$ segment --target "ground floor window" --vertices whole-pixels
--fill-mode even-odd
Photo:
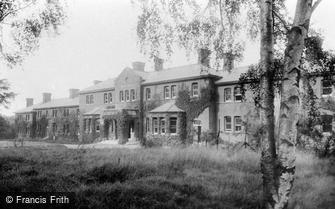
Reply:
[[[224,127],[225,131],[231,131],[232,129],[232,121],[231,116],[225,116],[224,119]]]
[[[100,120],[96,120],[95,125],[95,130],[96,132],[100,132]]]
[[[53,132],[56,132],[57,130],[57,124],[55,123],[53,123],[52,128]]]
[[[160,118],[160,132],[161,134],[165,134],[165,129],[166,131],[165,124],[165,118]]]
[[[147,118],[146,119],[146,132],[150,132],[150,125],[149,122],[150,124],[149,120],[151,119]]]
[[[169,129],[171,134],[172,133],[177,133],[177,118],[175,117],[171,117],[169,123],[170,121]]]
[[[235,116],[234,119],[235,127],[235,131],[238,132],[242,130],[242,121],[241,116]]]
[[[157,134],[159,129],[158,123],[158,119],[157,118],[153,118],[153,130],[154,134]]]

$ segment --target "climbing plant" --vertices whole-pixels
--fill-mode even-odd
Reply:
[[[127,130],[128,121],[132,118],[131,117],[127,112],[126,110],[123,110],[111,115],[108,115],[104,116],[104,119],[107,120],[116,120],[117,127],[116,127],[119,140],[119,144],[125,144],[127,141],[127,137],[124,135],[126,135],[125,130]]]
[[[215,90],[211,88],[207,87],[205,87],[200,90],[200,96],[198,97],[191,97],[190,92],[187,88],[179,91],[178,94],[176,101],[176,106],[185,111],[186,112],[186,116],[185,121],[181,121],[181,123],[186,123],[186,137],[181,137],[181,139],[185,139],[184,143],[190,142],[193,141],[192,134],[192,128],[193,120],[199,116],[211,103],[215,101],[216,95]]]

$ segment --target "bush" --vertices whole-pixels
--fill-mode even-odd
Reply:
[[[183,143],[182,142],[179,137],[180,136],[174,135],[150,135],[146,137],[146,141],[145,146],[150,148],[151,147],[171,146],[179,146]]]

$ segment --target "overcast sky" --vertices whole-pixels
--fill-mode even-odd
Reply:
[[[147,63],[147,71],[152,66],[151,62],[140,54],[137,44],[136,33],[136,24],[137,16],[130,0],[68,0],[68,18],[66,24],[62,27],[60,35],[53,37],[46,37],[42,38],[39,50],[33,55],[27,58],[21,67],[10,69],[1,69],[0,74],[0,78],[5,78],[9,80],[12,90],[17,93],[16,99],[12,102],[9,109],[0,108],[1,113],[7,115],[12,115],[17,110],[25,107],[25,98],[30,97],[34,98],[34,103],[41,102],[43,92],[52,92],[52,98],[68,97],[68,88],[77,88],[81,89],[92,85],[93,80],[103,80],[117,76],[125,67],[130,66],[132,61],[143,61]],[[335,49],[335,29],[334,25],[335,19],[335,0],[323,0],[313,15],[312,20],[312,27],[321,29],[325,38],[324,46],[328,49]],[[259,58],[259,43],[248,43],[244,56],[244,60],[236,65],[242,66],[257,62]],[[196,59],[192,58],[188,61],[183,52],[178,52],[164,65],[168,67],[173,66],[195,63]],[[290,14],[293,14],[296,0],[287,0]]]

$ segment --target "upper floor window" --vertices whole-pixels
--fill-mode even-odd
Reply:
[[[171,88],[171,98],[174,98],[172,99],[176,98],[176,85],[172,85]]]
[[[170,95],[169,86],[165,86],[164,89],[164,98],[167,99],[171,96]]]
[[[242,130],[242,121],[241,116],[236,116],[234,117],[235,131],[238,132]]]
[[[150,88],[146,88],[146,92],[145,90],[146,96],[146,100],[150,100],[151,98],[151,89]]]
[[[109,103],[112,103],[113,99],[111,91],[109,94],[108,92],[108,99]]]
[[[232,121],[231,116],[225,116],[224,119],[224,130],[227,131],[231,131],[232,129]]]
[[[30,119],[30,115],[28,114],[26,114],[26,121],[29,121]]]
[[[93,104],[94,102],[94,97],[91,93],[91,95],[86,95],[86,104]]]
[[[231,88],[225,88],[224,91],[224,100],[225,102],[232,101]]]
[[[125,90],[125,100],[128,101],[130,100],[129,94],[129,90]]]
[[[332,81],[328,79],[324,79],[326,80],[322,80],[322,95],[328,95],[332,94]]]
[[[52,115],[53,117],[57,117],[57,110],[55,109],[52,110]]]
[[[63,115],[65,116],[69,116],[69,109],[64,109]]]
[[[106,93],[104,93],[104,102],[105,104],[108,103],[108,94]]]
[[[136,90],[132,89],[130,91],[130,97],[131,101],[135,101],[136,97],[135,95],[135,91]]]
[[[90,95],[90,104],[93,104],[94,102],[94,96],[92,95]]]
[[[40,118],[42,115],[42,111],[38,111],[37,113],[37,117]]]
[[[242,99],[241,88],[239,87],[235,87],[234,90],[234,100],[236,101],[240,101],[238,102],[242,101]]]
[[[46,114],[45,114],[48,118],[48,110],[46,110]]]
[[[123,103],[124,99],[123,91],[120,91],[119,94],[119,99],[121,103],[122,101]]]
[[[196,97],[199,96],[199,88],[198,83],[192,83],[191,89],[191,93],[192,97]]]
[[[332,124],[333,116],[331,115],[321,115],[322,127],[323,132],[332,132]]]

